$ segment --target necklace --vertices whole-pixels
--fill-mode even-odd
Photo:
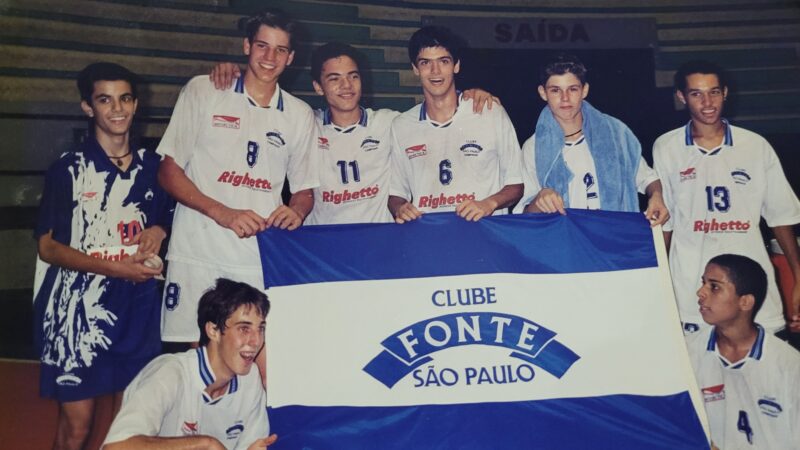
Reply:
[[[123,159],[130,155],[131,151],[129,150],[128,152],[123,155],[119,156],[115,156],[107,155],[109,159],[113,160],[118,167],[122,167],[124,163],[123,164]]]
[[[582,128],[577,131],[573,133],[566,135],[565,134],[565,138],[567,138],[578,134],[582,132]]]

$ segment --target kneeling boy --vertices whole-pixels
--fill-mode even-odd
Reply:
[[[163,355],[146,366],[125,391],[122,408],[112,425],[104,445],[105,450],[146,448],[262,449],[276,440],[275,435],[267,437],[269,433],[265,394],[258,371],[251,370],[257,353],[264,344],[265,318],[270,307],[266,294],[246,284],[225,279],[218,279],[215,287],[201,296],[198,309],[198,325],[200,329],[200,347],[184,353]]]
[[[768,332],[760,325],[754,322],[754,317],[765,301],[768,277],[759,264],[751,259],[740,255],[724,254],[711,259],[706,266],[698,296],[699,309],[704,321],[713,327],[688,337],[687,343],[694,370],[705,401],[705,407],[709,418],[712,441],[720,448],[788,449],[797,447],[800,438],[800,353]]]

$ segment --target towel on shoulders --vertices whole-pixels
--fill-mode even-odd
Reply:
[[[595,165],[597,180],[599,186],[601,209],[615,211],[639,212],[639,208],[636,181],[636,176],[641,156],[641,145],[630,129],[618,119],[599,111],[583,100],[581,109],[583,120],[582,130]],[[573,177],[564,160],[562,152],[565,144],[564,132],[553,115],[549,107],[545,106],[538,119],[535,131],[535,158],[537,175],[542,188],[551,188],[561,195],[567,207],[569,207],[568,186]]]

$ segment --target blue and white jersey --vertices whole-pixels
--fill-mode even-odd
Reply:
[[[672,216],[663,229],[672,232],[669,260],[675,293],[682,321],[692,330],[704,325],[697,303],[697,292],[705,266],[709,259],[722,253],[735,253],[750,257],[761,265],[768,277],[767,299],[755,319],[772,333],[785,327],[781,300],[775,280],[774,271],[765,248],[759,226],[760,218],[764,217],[770,227],[800,223],[800,202],[788,182],[775,152],[766,140],[758,134],[727,124],[723,143],[716,149],[703,149],[694,144],[690,122],[685,126],[668,132],[655,141],[653,151],[654,163],[663,185],[664,200]]]
[[[266,397],[258,371],[254,366],[246,376],[234,376],[229,383],[226,393],[213,399],[204,391],[216,378],[211,366],[205,346],[182,353],[162,355],[146,366],[125,391],[121,408],[113,422],[104,444],[119,442],[138,435],[157,437],[180,437],[205,435],[217,438],[228,450],[247,449],[255,440],[269,436],[269,425],[266,408]]]
[[[390,124],[399,113],[386,109],[376,110],[361,108],[360,122],[344,127],[339,127],[332,122],[329,110],[316,111],[316,120],[321,129],[318,145],[320,168],[319,178],[320,186],[314,189],[314,207],[304,224],[330,224],[392,222],[392,218],[387,206],[389,191],[390,165]]]
[[[712,440],[719,449],[800,449],[800,358],[800,354],[793,348],[758,326],[758,336],[748,355],[740,361],[729,361],[718,352],[715,330],[712,326],[687,338],[687,344],[692,364],[704,399]]]
[[[143,366],[160,351],[159,322],[160,299],[155,280],[139,283],[61,268],[38,260],[34,291],[34,303],[38,330],[36,338],[41,347],[42,372],[41,395],[65,401],[77,400],[122,390]],[[170,200],[157,183],[158,155],[141,149],[133,151],[132,163],[127,171],[122,171],[111,162],[95,139],[91,139],[77,151],[66,153],[51,166],[47,174],[35,237],[39,238],[51,231],[53,240],[95,257],[116,260],[134,254],[137,247],[130,245],[135,236],[147,227],[170,224]]]
[[[166,132],[157,150],[159,154],[172,157],[201,192],[231,208],[252,210],[265,218],[282,204],[281,192],[287,177],[292,192],[318,187],[317,144],[319,133],[311,107],[277,87],[268,107],[259,107],[247,93],[244,86],[244,77],[240,77],[232,87],[224,91],[215,89],[207,76],[199,76],[192,79],[182,90]],[[255,238],[240,239],[233,231],[220,226],[207,216],[178,203],[167,259],[231,270],[257,270],[261,266]]]
[[[467,200],[482,200],[497,193],[506,185],[521,184],[521,158],[519,145],[513,125],[504,109],[497,105],[478,114],[473,112],[472,100],[461,100],[453,117],[445,123],[436,123],[427,117],[424,102],[397,117],[392,124],[392,173],[390,194],[406,199],[423,212],[454,211],[457,205]],[[499,209],[494,214],[503,214],[506,209]]]

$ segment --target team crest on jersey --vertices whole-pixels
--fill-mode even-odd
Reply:
[[[276,131],[266,132],[266,138],[268,142],[272,145],[276,147],[281,147],[285,145],[285,141],[280,132]]]
[[[762,413],[768,416],[775,418],[779,416],[782,411],[781,405],[777,402],[775,398],[771,397],[764,397],[757,402],[760,409]]]
[[[371,136],[369,136],[363,140],[360,146],[364,152],[368,152],[373,151],[379,149],[380,141],[375,139]]]
[[[233,129],[240,129],[240,118],[231,116],[221,115],[214,115],[212,119],[212,127],[217,127]]]
[[[751,178],[744,169],[737,169],[733,171],[732,170],[731,175],[735,183],[743,185],[747,184],[751,179]]]
[[[183,425],[182,425],[181,429],[184,435],[188,436],[199,435],[200,433],[199,424],[196,420],[195,422],[184,421]]]
[[[466,156],[478,156],[483,149],[477,142],[473,140],[474,141],[469,141],[464,144],[460,147],[460,151]]]
[[[405,151],[406,154],[409,159],[413,159],[417,157],[423,156],[427,154],[427,148],[426,144],[421,144],[406,148]]]
[[[147,201],[149,201],[153,199],[154,198],[154,194],[152,190],[149,187],[145,193],[144,198]]]
[[[256,142],[250,141],[249,140],[247,148],[246,161],[249,167],[253,168],[256,164],[258,159],[260,145]]]
[[[330,146],[329,140],[327,138],[323,137],[318,137],[318,148],[321,150],[329,150]]]
[[[715,386],[707,387],[701,389],[704,399],[705,403],[716,401],[723,400],[725,399],[725,395],[724,384],[720,384]]]
[[[694,180],[696,177],[696,169],[693,167],[691,167],[679,172],[680,176],[680,181],[682,182],[690,180]]]
[[[244,426],[241,420],[239,420],[232,426],[227,429],[226,432],[227,439],[237,439],[244,430]]]

